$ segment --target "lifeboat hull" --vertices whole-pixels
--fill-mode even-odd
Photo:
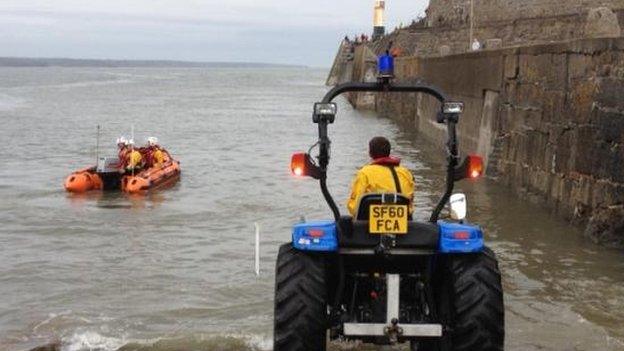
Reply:
[[[146,192],[166,185],[170,185],[174,183],[179,179],[181,172],[179,161],[172,160],[167,162],[161,167],[153,167],[140,172],[133,176],[127,175],[122,178],[121,185],[122,191],[133,194]]]
[[[64,187],[68,192],[77,193],[82,193],[93,190],[103,190],[103,183],[101,178],[95,171],[95,167],[91,167],[81,170],[77,171],[69,175],[66,179],[64,183]]]

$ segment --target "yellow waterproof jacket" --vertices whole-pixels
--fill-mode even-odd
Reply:
[[[137,167],[142,166],[143,158],[140,152],[136,150],[131,150],[128,156],[128,163],[126,167],[130,169],[136,168]]]
[[[360,197],[369,193],[377,193],[384,192],[395,193],[397,191],[392,173],[388,166],[394,166],[397,174],[403,195],[407,197],[413,204],[414,184],[413,174],[407,169],[399,165],[400,159],[389,157],[375,160],[370,164],[363,167],[359,170],[352,184],[350,197],[347,204],[347,208],[351,215],[355,215],[356,208],[358,204]],[[409,210],[412,214],[412,205]]]
[[[164,162],[164,155],[163,151],[157,148],[153,153],[152,156],[154,166],[159,167],[161,167]]]

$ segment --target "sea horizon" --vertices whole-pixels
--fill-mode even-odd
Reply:
[[[22,57],[0,56],[0,67],[170,67],[193,68],[327,68],[325,67],[315,67],[304,65],[278,63],[258,62],[226,61],[193,61],[179,60],[157,59],[121,59],[99,58],[77,58],[55,57]]]

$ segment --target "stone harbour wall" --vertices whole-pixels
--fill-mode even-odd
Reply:
[[[559,215],[586,228],[586,235],[598,242],[615,246],[624,246],[624,39],[602,38],[468,53],[438,57],[398,57],[395,63],[398,81],[423,81],[440,87],[454,100],[463,101],[467,107],[458,128],[462,151],[485,156],[487,174],[522,194],[537,198]],[[444,129],[435,123],[435,114],[439,109],[438,103],[431,98],[417,94],[380,94],[363,99],[357,93],[349,97],[357,107],[374,109],[407,127],[419,130],[420,134],[438,142],[445,139]],[[368,80],[375,70],[374,51],[364,45],[356,49],[353,75],[350,80],[359,81]]]
[[[624,0],[474,0],[475,24],[489,24],[495,22],[511,22],[528,18],[543,18],[582,14],[586,14],[589,8],[606,7],[612,10],[619,10],[624,9]],[[427,27],[457,27],[469,23],[470,0],[431,0],[427,12]],[[541,28],[535,28],[537,32]]]
[[[474,0],[474,35],[487,49],[531,45],[589,38],[612,37],[621,37],[620,23],[624,23],[624,0]],[[372,45],[375,52],[382,52],[392,42],[394,46],[400,48],[404,55],[414,56],[441,56],[469,51],[470,45],[470,0],[431,0],[427,13],[427,17],[409,26],[395,31]]]

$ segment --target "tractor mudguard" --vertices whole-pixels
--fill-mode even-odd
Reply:
[[[455,223],[442,221],[438,221],[438,225],[440,230],[440,244],[439,249],[441,253],[467,253],[482,252],[484,245],[483,234],[480,226],[463,223]]]
[[[315,221],[299,223],[294,225],[292,235],[292,244],[295,249],[306,251],[329,252],[336,252],[338,249],[337,230],[335,222],[326,220],[324,221]]]

